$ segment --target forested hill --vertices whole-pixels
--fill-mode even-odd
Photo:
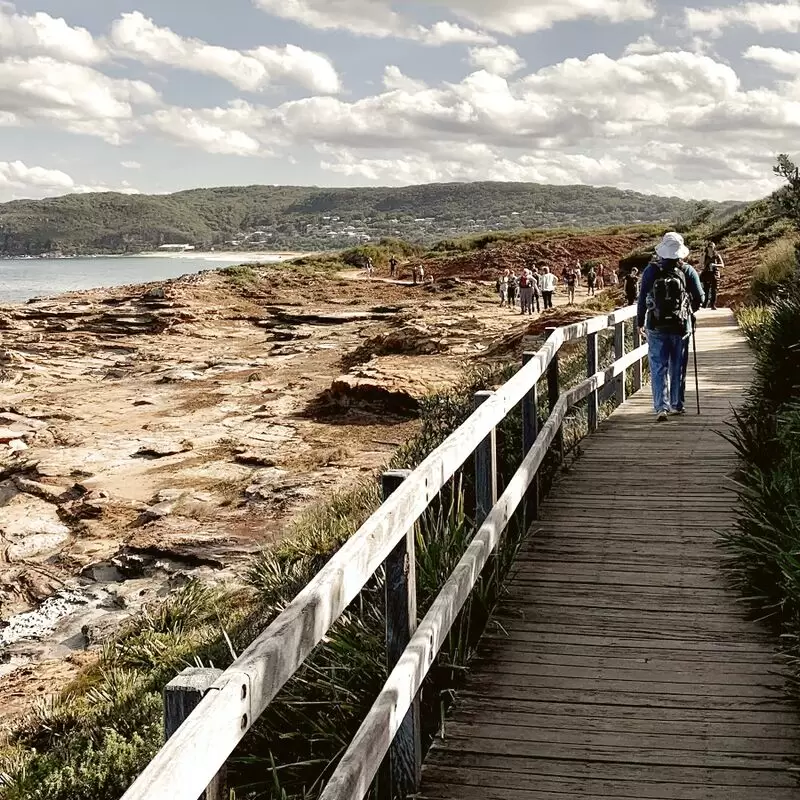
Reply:
[[[526,228],[591,227],[642,222],[669,222],[692,215],[697,204],[674,198],[666,198],[607,188],[488,182],[484,183],[433,184],[400,188],[323,189],[312,187],[251,186],[190,190],[167,195],[78,194],[36,201],[26,200],[0,204],[0,255],[138,252],[165,244],[186,243],[204,248],[211,247],[307,250],[338,247],[391,235],[426,244],[445,238],[477,232]]]

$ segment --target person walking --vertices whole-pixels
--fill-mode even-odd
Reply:
[[[374,263],[371,257],[366,258],[366,271],[368,279],[372,279],[374,272]]]
[[[390,278],[394,278],[396,277],[398,262],[394,255],[390,259],[389,263],[390,271]]]
[[[624,282],[624,287],[627,305],[632,305],[636,304],[639,293],[639,272],[637,268],[633,268],[625,277]]]
[[[669,413],[684,415],[686,373],[689,356],[689,341],[692,330],[693,315],[704,303],[704,295],[699,276],[695,269],[684,261],[690,252],[681,235],[675,232],[668,232],[656,249],[657,261],[651,263],[644,271],[638,298],[637,321],[639,328],[644,330],[647,338],[654,408],[658,422],[666,421]]]
[[[498,277],[496,283],[496,290],[499,296],[501,308],[506,305],[508,297],[508,270],[505,274]]]
[[[548,267],[544,267],[540,281],[543,304],[543,310],[545,310],[553,308],[553,295],[556,289],[558,282],[556,276],[551,273]]]
[[[606,269],[604,264],[600,263],[597,270],[597,274],[596,287],[598,291],[602,291],[605,287],[605,277]]]

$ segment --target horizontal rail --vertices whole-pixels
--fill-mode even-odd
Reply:
[[[556,329],[535,356],[429,455],[329,561],[217,681],[192,714],[162,748],[124,795],[123,800],[196,800],[244,736],[341,615],[436,496],[480,444],[539,381],[562,346],[637,316],[635,306]]]
[[[535,443],[484,522],[418,628],[321,795],[319,800],[360,800],[366,795],[400,725],[418,692],[446,637],[510,520],[521,504],[570,408],[596,390],[615,379],[647,354],[647,346],[641,346],[603,371],[598,372],[580,384],[562,394]]]

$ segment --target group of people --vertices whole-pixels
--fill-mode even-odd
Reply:
[[[558,283],[556,276],[551,273],[548,267],[544,267],[541,271],[535,267],[522,269],[519,275],[514,274],[510,269],[506,269],[503,275],[499,276],[496,282],[496,290],[499,296],[501,307],[507,307],[512,310],[516,310],[518,300],[521,313],[532,315],[534,311],[539,312],[553,307],[553,296]]]
[[[553,298],[560,280],[545,266],[541,271],[535,266],[522,270],[518,276],[508,269],[497,278],[495,286],[502,307],[516,308],[518,298],[522,314],[531,314],[535,311],[546,310],[553,307]],[[608,285],[615,286],[619,283],[618,273],[607,269],[602,263],[597,266],[593,264],[589,266],[586,275],[587,296],[593,296]],[[564,269],[561,275],[569,306],[575,304],[577,287],[582,283],[583,269],[579,259],[574,266],[569,266]]]

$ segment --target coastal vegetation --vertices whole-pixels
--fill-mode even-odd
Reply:
[[[202,249],[311,250],[341,248],[392,236],[429,247],[444,239],[487,232],[568,227],[582,228],[660,222],[693,215],[698,207],[722,210],[731,204],[702,204],[607,188],[487,182],[468,184],[436,184],[398,188],[321,189],[313,187],[269,186],[225,187],[184,191],[169,195],[77,194],[41,200],[23,200],[0,204],[0,256],[36,255],[44,253],[80,254],[141,252],[169,244],[190,244]]]

